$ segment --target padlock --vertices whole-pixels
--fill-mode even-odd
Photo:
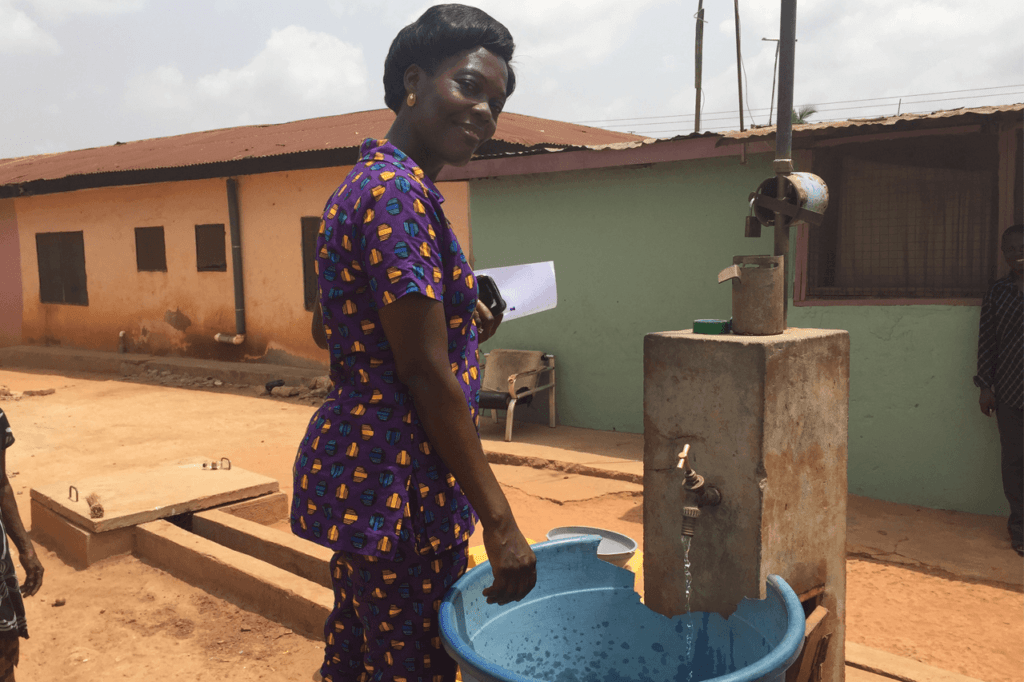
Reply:
[[[761,224],[757,217],[755,217],[753,213],[754,205],[754,199],[751,199],[750,204],[750,215],[746,218],[745,225],[745,237],[752,238],[759,238],[761,235]]]

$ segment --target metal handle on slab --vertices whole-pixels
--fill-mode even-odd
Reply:
[[[75,495],[73,501],[78,503],[79,499],[79,493],[76,487],[72,485],[73,486],[69,486],[69,493],[68,497],[71,501],[71,493],[73,490]]]

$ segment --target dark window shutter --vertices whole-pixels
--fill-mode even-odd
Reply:
[[[226,271],[225,224],[205,224],[195,226],[196,241],[197,271]]]
[[[88,305],[88,300],[84,253],[84,240],[82,231],[69,232],[37,233],[36,238],[40,288],[40,300],[44,303],[60,303],[82,305]]]
[[[304,306],[307,311],[313,311],[318,298],[318,285],[315,267],[317,239],[321,220],[319,217],[301,217],[302,242],[301,246],[302,252],[304,292]]]
[[[137,266],[137,271],[167,271],[164,231],[162,226],[155,227],[135,227]]]

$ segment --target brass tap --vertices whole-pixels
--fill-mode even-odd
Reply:
[[[683,508],[683,515],[682,536],[693,537],[696,529],[696,523],[701,513],[700,508],[689,506]]]
[[[709,506],[716,506],[721,503],[722,497],[720,491],[713,486],[707,485],[704,478],[693,470],[689,465],[689,453],[690,445],[686,444],[683,449],[678,455],[679,460],[676,466],[684,472],[683,491],[696,495],[698,507]]]

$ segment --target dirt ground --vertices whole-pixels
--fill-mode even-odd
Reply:
[[[261,389],[157,375],[131,381],[82,375],[71,377],[0,370],[1,401],[18,441],[8,453],[7,467],[25,523],[29,523],[29,488],[51,481],[195,457],[202,460],[229,456],[237,466],[277,478],[288,493],[293,454],[313,410],[311,397],[256,397]],[[169,679],[234,682],[253,680],[310,680],[319,665],[321,646],[257,615],[240,609],[130,557],[113,558],[80,572],[63,565],[51,551],[38,547],[46,572],[41,592],[26,602],[31,639],[23,641],[18,680],[30,682],[57,679],[89,681]],[[989,682],[1024,682],[1024,594],[1002,587],[951,580],[900,567],[854,559],[848,560],[847,639]],[[508,486],[506,492],[526,536],[541,541],[552,526],[586,524],[620,531],[642,542],[642,498],[628,494],[612,494],[560,505]],[[25,390],[56,389],[51,395],[23,396]]]

